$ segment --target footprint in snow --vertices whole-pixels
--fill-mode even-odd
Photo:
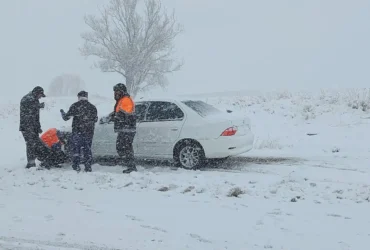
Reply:
[[[233,187],[235,188],[231,188],[228,193],[227,196],[228,197],[234,197],[239,198],[241,194],[242,195],[245,194],[245,191],[243,190],[239,187]]]
[[[48,216],[45,216],[46,221],[53,221],[54,219],[55,218],[51,215],[46,215]]]
[[[122,187],[127,187],[133,185],[133,182],[130,182],[126,184]]]
[[[98,214],[99,214],[102,212],[91,208],[87,208],[86,210],[85,208],[85,211],[90,212],[94,212]]]
[[[212,243],[211,241],[204,238],[196,234],[192,234],[191,232],[190,236],[195,239],[199,241],[199,242],[206,243]]]
[[[136,221],[141,222],[142,220],[135,216],[130,215],[126,215],[126,218],[133,220],[131,221]]]
[[[327,216],[338,218],[343,218],[347,220],[351,219],[352,218],[345,216],[344,218],[342,215],[336,214],[327,214]]]
[[[55,182],[60,182],[60,178],[53,178],[52,181]]]
[[[166,192],[170,190],[169,187],[165,186],[163,187],[161,187],[157,189],[157,191],[164,192]]]
[[[258,220],[256,223],[256,226],[260,226],[264,225],[264,222],[262,220]]]
[[[282,213],[280,209],[275,209],[271,212],[268,212],[269,215],[277,216],[278,215],[282,215]]]
[[[67,234],[61,232],[57,234],[56,241],[63,241],[66,235]]]
[[[141,225],[142,228],[150,229],[155,231],[164,232],[162,233],[167,233],[167,231],[161,228],[157,227],[155,227],[147,225]]]
[[[51,201],[55,199],[47,197],[46,197],[40,197],[37,199],[42,200]]]
[[[206,189],[204,188],[199,188],[194,191],[199,194],[207,192],[206,191]]]
[[[190,192],[196,188],[194,186],[190,186],[185,189],[183,189],[185,190],[181,192],[184,194]]]
[[[327,214],[327,216],[340,218],[341,217],[343,216],[336,214]]]
[[[83,202],[79,202],[81,201],[77,202],[82,206],[84,207],[88,207],[88,208],[92,206],[86,204]]]

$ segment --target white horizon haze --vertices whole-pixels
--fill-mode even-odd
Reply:
[[[178,21],[184,26],[185,32],[176,39],[177,57],[186,61],[182,69],[168,76],[170,83],[166,93],[181,94],[249,90],[336,88],[367,87],[370,79],[370,34],[369,30],[370,18],[370,2],[363,0],[347,1],[343,0],[263,1],[235,0],[231,1],[219,0],[186,0],[179,1],[163,0],[163,4],[170,11],[174,8]],[[77,50],[83,43],[80,33],[89,30],[83,19],[84,15],[97,13],[97,6],[108,3],[108,0],[67,0],[61,1],[39,0],[14,0],[3,2],[0,11],[0,26],[2,33],[0,52],[0,80],[2,88],[1,98],[20,98],[38,84],[47,90],[53,78],[64,73],[78,74],[86,83],[88,92],[111,96],[113,84],[124,81],[119,74],[103,73],[98,69],[91,68],[94,57],[87,60]],[[161,92],[153,90],[152,94]]]

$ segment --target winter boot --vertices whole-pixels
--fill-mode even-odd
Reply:
[[[44,168],[48,170],[50,170],[51,166],[49,163],[45,162],[41,162],[39,166],[42,168]]]
[[[137,172],[137,169],[135,165],[131,165],[133,166],[129,166],[127,169],[123,170],[124,175],[125,174],[128,174],[132,172]]]
[[[72,166],[73,170],[77,171],[75,172],[80,172],[81,170],[80,166],[76,165],[78,166],[74,165]]]
[[[85,166],[85,167],[84,171],[87,172],[92,172],[92,170],[91,166]]]
[[[50,170],[53,165],[53,164],[47,161],[42,162],[40,163],[40,167],[44,168],[45,169]]]
[[[33,167],[36,167],[36,164],[34,160],[33,161],[29,161],[26,166],[27,169],[29,169]]]

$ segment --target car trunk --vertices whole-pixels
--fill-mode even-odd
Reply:
[[[249,118],[245,116],[239,115],[232,113],[227,113],[226,118],[231,121],[231,122],[233,125],[238,127],[238,130],[235,136],[240,136],[245,135],[248,133],[249,133],[251,125],[250,124],[250,120]]]
[[[250,130],[250,119],[241,114],[230,111],[225,112],[220,110],[213,106],[202,101],[191,100],[183,101],[183,103],[190,108],[199,115],[207,122],[211,125],[208,131],[214,139],[220,137],[223,132],[228,129],[233,130],[232,127],[237,127],[237,130],[235,134],[231,131],[229,131],[229,136],[242,136],[247,134]]]
[[[214,135],[213,134],[214,138],[216,138],[220,137],[223,132],[228,128],[237,127],[237,131],[234,136],[243,136],[247,134],[250,130],[250,119],[247,117],[245,117],[231,113],[226,113],[226,112],[221,114],[215,115],[211,115],[204,118],[207,122],[211,123],[213,127],[218,128],[213,131],[216,131]]]

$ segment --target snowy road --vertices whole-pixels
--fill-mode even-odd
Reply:
[[[364,249],[370,241],[368,212],[370,188],[367,184],[370,176],[364,161],[360,159],[343,159],[293,160],[289,159],[269,161],[263,158],[251,157],[225,163],[203,171],[172,170],[167,167],[151,167],[147,165],[139,168],[139,172],[122,176],[120,167],[110,167],[95,165],[93,173],[75,173],[69,169],[59,169],[48,171],[27,170],[9,166],[1,168],[0,193],[0,248],[5,249],[203,249],[349,249]]]
[[[246,158],[233,159],[221,164],[211,165],[201,171],[172,170],[168,164],[155,166],[142,162],[139,172],[123,176],[121,167],[93,165],[94,172],[77,174],[69,168],[47,171],[25,170],[25,151],[23,139],[17,130],[19,117],[12,106],[6,106],[0,114],[0,136],[5,143],[0,144],[1,159],[0,170],[0,249],[77,249],[180,250],[184,249],[215,250],[258,250],[262,249],[295,250],[368,250],[370,245],[369,188],[370,175],[369,120],[361,118],[365,112],[348,106],[347,101],[334,97],[319,98],[300,96],[275,100],[240,98],[240,107],[252,118],[256,139],[255,147]],[[66,106],[66,100],[49,100],[49,107],[42,115],[43,128],[56,126],[55,121],[60,120],[59,109]],[[232,98],[231,105],[239,98]],[[306,134],[315,132],[315,137]]]

